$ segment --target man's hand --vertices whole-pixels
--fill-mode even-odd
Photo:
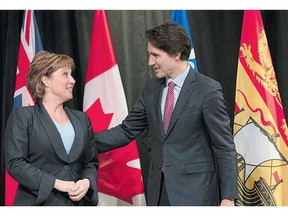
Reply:
[[[221,202],[220,206],[234,206],[234,200],[230,199],[223,199]]]

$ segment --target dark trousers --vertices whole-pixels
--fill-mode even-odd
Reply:
[[[162,172],[161,183],[161,188],[160,195],[159,199],[158,206],[171,206],[167,193],[166,188],[164,175]]]

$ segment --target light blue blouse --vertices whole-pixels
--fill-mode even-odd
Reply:
[[[60,134],[66,151],[68,156],[71,149],[72,145],[74,141],[75,136],[75,132],[73,127],[69,119],[65,125],[62,125],[55,121],[53,121],[57,128]]]

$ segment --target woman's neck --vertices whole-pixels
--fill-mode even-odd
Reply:
[[[52,119],[62,125],[63,125],[68,121],[68,117],[64,109],[63,104],[64,103],[56,103],[52,101],[47,102],[49,101],[42,100],[43,104],[49,115]]]

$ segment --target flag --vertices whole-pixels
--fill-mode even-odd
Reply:
[[[248,10],[244,12],[242,31],[238,61],[234,116],[234,139],[237,151],[238,167],[238,184],[239,200],[236,201],[236,205],[245,206],[288,206],[288,166],[287,162],[288,156],[288,131],[279,90],[266,35],[262,21],[260,10]]]
[[[125,95],[113,46],[105,11],[103,10],[96,10],[94,16],[94,21],[89,55],[86,76],[86,82],[84,90],[83,109],[87,114],[91,120],[94,132],[98,132],[115,126],[121,123],[128,113]],[[106,153],[99,154],[99,160],[100,164],[97,181],[99,194],[99,205],[110,205],[114,206],[119,205],[146,205],[139,156],[135,139],[125,147],[110,151]]]
[[[14,97],[13,105],[14,109],[16,107],[33,105],[34,101],[28,89],[26,81],[26,75],[28,74],[29,68],[30,63],[36,53],[43,49],[39,31],[38,28],[34,11],[30,10],[26,10],[28,11],[24,11],[23,18],[21,30],[20,41],[18,53],[18,59],[16,77]],[[16,192],[18,186],[18,182],[11,177],[6,170],[5,175],[5,205],[10,206],[14,204],[14,200]]]
[[[194,50],[194,46],[193,44],[192,37],[188,20],[186,10],[172,10],[171,15],[170,22],[174,22],[182,25],[185,29],[191,41],[191,50],[190,55],[188,60],[192,67],[195,71],[198,71],[198,67],[197,65],[196,58]]]

